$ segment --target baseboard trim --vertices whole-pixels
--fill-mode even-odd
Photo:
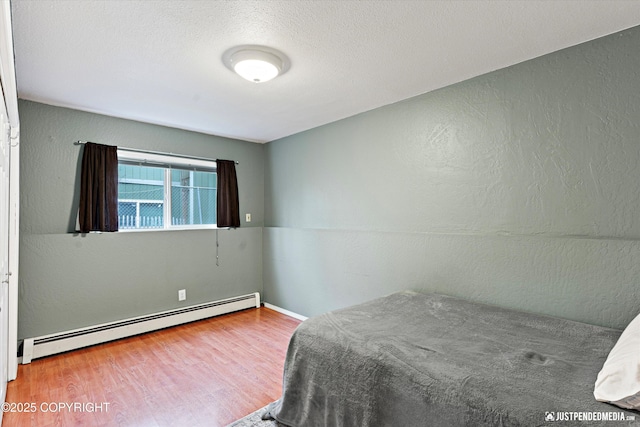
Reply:
[[[299,320],[304,321],[308,319],[308,317],[301,315],[296,313],[268,303],[265,302],[263,303],[265,307],[271,309],[280,313]]]

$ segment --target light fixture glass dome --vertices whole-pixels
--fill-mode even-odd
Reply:
[[[234,71],[239,75],[249,81],[257,83],[265,82],[270,80],[285,72],[288,68],[288,60],[284,55],[274,49],[262,46],[241,46],[227,50],[223,56],[223,61],[228,68]]]
[[[250,50],[241,50],[232,55],[231,59],[233,64],[234,71],[247,80],[258,83],[268,81],[278,76],[282,67],[282,61],[276,56],[265,52]]]

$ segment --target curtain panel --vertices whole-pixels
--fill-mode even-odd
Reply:
[[[234,161],[226,160],[217,160],[217,178],[218,182],[217,195],[217,227],[221,228],[226,227],[230,227],[234,228],[240,226],[239,204],[237,178]]]
[[[117,147],[98,144],[87,142],[84,146],[81,171],[81,180],[79,214],[79,232],[86,233],[92,231],[113,232],[118,231],[118,168]]]

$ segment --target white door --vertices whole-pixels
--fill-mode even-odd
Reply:
[[[0,393],[0,401],[4,402],[7,381],[15,379],[17,375],[17,333],[19,246],[19,122],[17,88],[15,72],[11,15],[11,6],[9,1],[0,1],[0,94],[0,168]]]
[[[10,141],[9,132],[10,130],[3,102],[0,111],[0,283],[0,343],[2,343],[0,354],[0,401],[5,401],[8,372],[8,351],[7,344],[9,340],[8,335],[9,314],[8,305],[9,265],[9,235],[10,231],[9,214],[10,205],[9,202],[9,180]]]

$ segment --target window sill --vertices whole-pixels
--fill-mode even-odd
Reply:
[[[154,232],[177,231],[186,231],[209,230],[226,229],[226,227],[219,228],[215,226],[208,225],[206,226],[179,227],[163,228],[127,229],[122,229],[118,230],[118,233],[137,233]]]
[[[139,233],[177,231],[192,231],[215,230],[226,230],[239,228],[241,227],[228,227],[206,226],[202,226],[198,227],[175,227],[164,229],[166,228],[146,229],[121,229],[116,232],[112,232],[92,231],[86,233],[82,233],[77,230],[70,233],[76,235],[99,234],[118,234]]]

